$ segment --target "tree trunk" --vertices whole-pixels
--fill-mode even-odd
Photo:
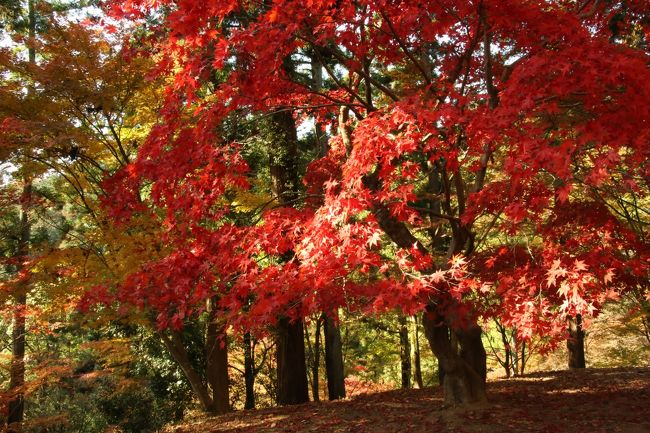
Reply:
[[[317,55],[313,55],[310,60],[311,64],[312,82],[313,90],[317,92],[321,92],[323,85],[323,67]],[[318,158],[325,156],[328,150],[328,144],[327,135],[323,130],[323,124],[316,122],[314,126],[315,130],[315,136],[317,148],[316,149]]]
[[[25,351],[26,321],[25,316],[27,305],[27,294],[29,290],[29,274],[26,265],[29,258],[31,231],[31,222],[29,218],[29,211],[32,200],[32,184],[31,179],[25,178],[21,199],[20,238],[16,252],[20,262],[17,271],[19,281],[15,288],[14,297],[14,303],[12,337],[12,356],[10,372],[10,382],[9,389],[11,397],[8,403],[8,412],[7,419],[9,432],[18,432],[22,430],[22,424],[24,417],[24,395],[25,373]]]
[[[244,375],[245,379],[245,409],[254,409],[256,404],[255,401],[254,385],[255,379],[255,373],[254,354],[251,335],[250,332],[245,333],[243,338],[244,342],[244,365],[245,371]]]
[[[426,311],[423,317],[423,322],[425,333],[432,350],[438,359],[439,367],[444,373],[443,386],[445,399],[445,403],[452,406],[483,402],[487,401],[485,386],[486,366],[486,356],[480,337],[481,333],[480,328],[475,324],[465,329],[454,329],[460,346],[460,354],[454,349],[447,326],[434,311]]]
[[[25,334],[26,330],[25,321],[25,311],[27,298],[24,286],[19,289],[20,293],[15,294],[15,303],[13,317],[12,344],[12,358],[10,374],[10,383],[9,387],[11,398],[8,404],[8,413],[7,417],[8,427],[8,432],[18,432],[22,430],[22,423],[24,416],[24,395],[25,373],[25,365],[24,361],[25,353]]]
[[[412,368],[411,363],[411,347],[407,319],[405,315],[400,315],[399,320],[400,328],[399,332],[400,344],[401,372],[401,388],[408,389],[412,387],[411,382],[411,372]]]
[[[291,206],[298,194],[298,190],[300,183],[300,176],[298,172],[297,161],[297,135],[294,120],[291,111],[282,111],[271,115],[269,127],[270,130],[266,138],[270,144],[268,148],[269,158],[269,166],[271,181],[271,190],[280,205]]]
[[[344,377],[344,369],[340,328],[335,321],[330,315],[323,314],[324,318],[325,346],[325,354],[328,394],[329,400],[335,400],[345,398],[346,394]]]
[[[319,378],[320,356],[321,345],[320,343],[321,325],[322,321],[320,317],[316,321],[315,337],[314,342],[313,351],[312,376],[312,395],[313,401],[320,401],[319,394]]]
[[[181,369],[189,383],[194,393],[198,399],[205,412],[213,412],[213,401],[207,387],[203,382],[199,373],[195,370],[190,361],[189,357],[185,348],[182,336],[180,332],[175,330],[170,331],[171,337],[161,331],[159,334],[165,346]]]
[[[283,317],[278,321],[276,343],[277,355],[278,405],[284,405],[301,404],[309,401],[307,374],[305,358],[304,331],[303,322],[299,320],[292,322],[287,318]]]
[[[460,347],[460,357],[479,375],[484,385],[487,377],[487,357],[481,337],[482,331],[478,324],[473,323],[465,328],[457,328],[453,330],[458,339]]]
[[[297,197],[300,180],[297,167],[297,135],[294,120],[291,111],[283,111],[272,114],[269,137],[269,166],[272,192],[280,205],[290,206]],[[277,355],[278,404],[283,405],[303,403],[309,401],[305,352],[304,329],[302,320],[291,322],[286,316],[279,319],[276,345]],[[291,251],[284,259],[288,260],[294,255]]]
[[[525,368],[527,360],[526,349],[526,342],[525,339],[522,343],[521,349],[520,364],[519,375],[523,375],[525,372]]]
[[[520,354],[517,347],[518,343],[516,335],[516,328],[511,333],[513,344],[514,349],[511,350],[511,370],[514,376],[520,376],[519,367],[523,361],[520,358]],[[524,344],[522,353],[525,353],[525,340]]]
[[[584,332],[582,326],[582,318],[580,314],[578,314],[574,317],[568,317],[569,333],[569,337],[567,341],[567,345],[569,356],[568,364],[569,368],[585,368],[586,364],[585,362],[584,339]]]
[[[415,349],[414,358],[415,380],[419,389],[424,389],[424,384],[421,367],[421,359],[419,337],[419,330],[418,315],[414,316],[415,322]]]
[[[8,412],[7,416],[8,432],[22,432],[22,424],[24,417],[25,351],[26,322],[25,317],[27,302],[27,293],[29,289],[28,275],[18,277],[25,280],[20,282],[18,289],[14,296],[15,303],[13,319],[12,338],[12,358],[10,372],[10,380],[9,391],[12,396],[8,403]],[[20,237],[17,249],[17,255],[22,262],[26,262],[29,255],[31,232],[31,222],[29,218],[29,211],[32,200],[32,179],[26,176],[21,198],[21,216]],[[28,34],[29,38],[28,59],[31,66],[36,65],[36,52],[35,48],[36,36],[36,12],[34,0],[28,0]],[[34,86],[29,84],[28,91],[30,95],[34,93]],[[20,264],[18,271],[19,275],[23,270],[24,265]]]
[[[436,356],[437,366],[437,374],[438,382],[439,386],[444,386],[445,371],[442,367],[440,363],[440,361],[437,357],[434,351],[434,356]],[[425,336],[427,336],[428,335],[425,327]],[[448,334],[449,330],[447,329],[444,331]]]
[[[218,414],[222,414],[230,411],[229,388],[228,363],[227,336],[224,324],[219,323],[219,319],[216,314],[216,310],[210,311],[210,320],[207,326],[205,350],[206,348],[206,375],[208,384],[212,392],[212,411]],[[215,301],[211,300],[210,305]]]
[[[511,377],[511,348],[510,343],[508,339],[507,333],[507,329],[497,321],[495,320],[496,324],[501,336],[502,342],[504,347],[505,357],[503,364],[506,373],[506,377],[509,378]],[[515,375],[517,370],[515,366]]]

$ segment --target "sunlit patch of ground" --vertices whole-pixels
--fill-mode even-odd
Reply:
[[[535,432],[560,433],[650,433],[650,368],[629,368],[625,369],[590,369],[579,371],[561,371],[536,373],[515,379],[489,381],[489,402],[486,406],[443,410],[441,393],[438,388],[419,390],[398,390],[359,396],[349,400],[334,402],[312,403],[290,407],[237,412],[223,416],[197,419],[182,425],[168,427],[164,433],[297,433],[301,432],[336,433],[395,433],[399,432],[428,433],[522,433]]]

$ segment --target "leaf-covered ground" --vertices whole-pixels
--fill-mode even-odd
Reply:
[[[298,432],[337,433],[349,432],[360,433],[433,432],[454,433],[518,433],[535,432],[558,433],[650,433],[650,368],[630,368],[626,369],[589,369],[581,371],[563,371],[536,373],[514,379],[490,381],[489,386],[490,401],[486,406],[463,409],[442,409],[442,397],[439,388],[390,391],[359,396],[347,401],[312,403],[296,406],[253,411],[236,412],[224,416],[200,419],[166,429],[164,433],[294,433]]]

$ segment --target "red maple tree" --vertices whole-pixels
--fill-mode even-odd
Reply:
[[[459,1],[326,0],[224,1],[219,2],[114,0],[111,11],[116,17],[138,21],[154,12],[158,23],[133,50],[157,57],[159,74],[173,75],[161,121],[140,151],[138,160],[107,181],[109,207],[118,221],[134,213],[149,213],[166,225],[171,252],[166,259],[148,265],[107,295],[118,301],[156,309],[161,326],[180,326],[184,317],[200,312],[205,299],[218,292],[223,316],[240,329],[274,322],[281,315],[297,318],[343,306],[373,311],[397,308],[412,313],[425,309],[426,334],[445,374],[447,398],[452,404],[485,399],[485,355],[476,321],[481,314],[498,316],[519,328],[525,337],[538,332],[563,335],[566,316],[595,314],[604,301],[633,286],[647,287],[649,251],[642,223],[626,213],[625,201],[647,197],[650,144],[649,5],[644,1],[573,1],[493,0]],[[234,116],[292,111],[296,119],[310,117],[330,132],[327,154],[307,166],[305,200],[295,207],[266,207],[255,226],[240,226],[229,220],[233,194],[248,188],[247,169],[238,144],[222,139],[221,124]],[[448,330],[456,335],[461,351],[453,350]],[[313,66],[310,79],[298,64],[308,62]],[[151,184],[148,202],[141,199],[142,186]],[[260,256],[286,258],[259,265]],[[322,74],[324,84],[314,85],[315,77]]]

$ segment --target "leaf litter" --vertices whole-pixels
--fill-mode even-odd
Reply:
[[[400,433],[596,433],[650,433],[650,368],[620,368],[616,369],[593,369],[539,372],[509,379],[492,380],[488,383],[489,403],[479,406],[444,408],[441,389],[437,387],[421,389],[397,390],[360,395],[351,399],[332,402],[313,402],[300,405],[257,410],[239,411],[216,417],[199,416],[182,424],[167,427],[162,433]]]

